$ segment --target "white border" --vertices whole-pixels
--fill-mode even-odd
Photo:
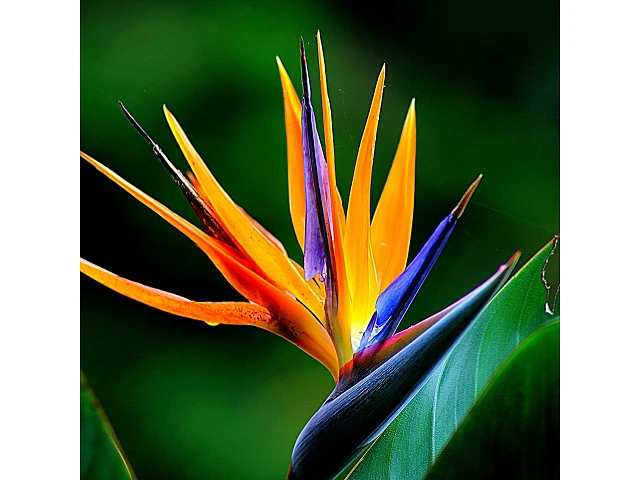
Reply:
[[[638,472],[637,453],[640,414],[638,308],[635,302],[640,292],[639,269],[638,182],[640,115],[639,9],[636,3],[563,0],[561,7],[561,110],[562,317],[562,392],[561,469],[564,478],[631,478]],[[79,169],[77,160],[79,123],[79,5],[74,2],[11,3],[4,6],[0,41],[3,63],[3,179],[0,197],[2,220],[2,336],[0,342],[0,361],[4,395],[0,415],[3,446],[3,476],[10,478],[65,478],[77,475],[79,462],[78,378],[79,362],[79,293],[77,263],[79,248]]]
[[[9,2],[2,6],[0,44],[2,63],[2,184],[0,188],[1,298],[0,376],[2,383],[2,401],[0,405],[0,436],[2,440],[2,478],[77,478],[79,470],[79,278],[77,262],[79,251],[79,4],[75,2]]]
[[[640,231],[638,209],[640,149],[640,57],[639,8],[636,1],[592,2],[563,0],[561,6],[561,178],[562,258],[561,397],[561,475],[567,479],[639,478],[637,430],[640,426],[640,362],[638,297],[640,293],[639,269]]]

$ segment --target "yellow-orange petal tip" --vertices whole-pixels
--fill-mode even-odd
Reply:
[[[483,177],[483,174],[480,174],[477,178],[469,187],[457,205],[451,213],[452,214],[459,218],[461,217],[473,194],[474,193]]]

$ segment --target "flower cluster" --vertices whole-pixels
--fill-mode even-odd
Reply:
[[[481,174],[471,185],[453,210],[439,225],[414,259],[407,265],[413,215],[416,144],[416,102],[411,101],[393,164],[372,220],[370,213],[370,192],[373,158],[385,78],[384,65],[379,75],[358,153],[346,213],[337,188],[331,111],[322,43],[317,33],[324,140],[324,149],[317,130],[304,44],[300,43],[303,94],[300,100],[282,63],[276,58],[283,89],[287,145],[290,209],[295,234],[305,255],[302,267],[289,257],[282,244],[229,197],[206,166],[173,115],[164,107],[165,117],[192,171],[183,175],[122,105],[125,115],[150,144],[155,155],[168,170],[201,221],[201,227],[194,226],[85,153],[82,157],[192,240],[248,302],[201,302],[193,301],[122,278],[81,258],[81,271],[115,291],[160,310],[213,324],[238,324],[258,326],[282,336],[321,362],[336,379],[336,388],[301,433],[294,448],[289,479],[333,478],[382,432],[423,383],[427,375],[476,314],[508,277],[520,254],[516,254],[487,281],[446,309],[396,335],[400,322],[437,259],[481,180]]]

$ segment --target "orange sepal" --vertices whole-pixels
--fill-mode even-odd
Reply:
[[[210,324],[252,325],[277,334],[293,343],[325,365],[336,379],[338,371],[337,359],[328,334],[313,318],[307,318],[302,321],[304,317],[312,317],[301,307],[296,307],[293,299],[282,301],[276,301],[279,291],[265,282],[267,291],[257,296],[265,303],[271,306],[270,308],[255,304],[239,302],[195,302],[179,296],[137,283],[116,275],[81,258],[80,271],[111,289],[130,298],[163,311],[184,317],[203,321]],[[232,260],[229,265],[231,270],[245,268],[238,264],[234,266]],[[247,283],[260,283],[261,279],[247,278]]]
[[[81,258],[80,263],[80,271],[110,289],[139,302],[165,312],[191,319],[203,321],[209,325],[228,324],[243,325],[247,324],[259,326],[269,329],[269,324],[274,323],[268,310],[260,305],[243,302],[196,302],[180,296],[144,285],[121,277]]]
[[[335,235],[334,242],[337,238],[341,239],[345,224],[345,216],[344,209],[337,186],[335,162],[335,153],[331,110],[326,72],[326,67],[320,33],[318,30],[317,35],[317,45],[319,65],[321,94],[326,155],[329,182],[330,186],[331,206],[334,219],[334,225],[338,228],[339,235]]]
[[[326,72],[326,67],[320,32],[317,31],[317,46],[319,66],[323,119],[331,208],[331,225],[332,243],[331,248],[338,301],[335,323],[340,330],[341,346],[346,361],[352,357],[351,328],[351,296],[347,276],[344,253],[345,216],[344,209],[337,185],[335,162],[335,153],[331,110]]]
[[[411,102],[394,160],[384,188],[373,218],[371,230],[373,254],[379,283],[379,292],[383,291],[396,278],[405,270],[408,255],[411,234],[414,203],[416,143],[416,125],[415,100]]]
[[[304,250],[305,226],[305,213],[306,209],[304,179],[304,165],[301,123],[301,103],[286,70],[278,57],[276,57],[283,92],[287,149],[288,181],[289,201],[290,213],[296,237],[302,250]]]
[[[378,282],[375,269],[371,244],[370,213],[370,196],[372,167],[378,123],[381,106],[385,75],[385,66],[383,65],[376,86],[371,106],[358,152],[347,212],[344,243],[347,276],[352,298],[351,325],[351,335],[354,346],[358,344],[364,330],[373,313],[378,293]]]

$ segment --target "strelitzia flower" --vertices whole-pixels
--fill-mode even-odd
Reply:
[[[291,259],[279,241],[229,198],[203,161],[172,114],[164,107],[165,117],[193,173],[182,174],[122,105],[125,115],[150,144],[156,156],[168,170],[201,221],[199,229],[83,152],[82,157],[192,240],[248,302],[197,302],[122,278],[81,258],[81,271],[115,291],[160,310],[212,324],[253,325],[278,334],[320,361],[336,379],[336,388],[301,432],[294,448],[289,473],[289,479],[332,479],[381,433],[418,390],[436,364],[478,312],[504,283],[520,257],[517,253],[483,284],[444,310],[402,332],[395,333],[403,317],[448,240],[482,178],[480,174],[407,267],[407,261],[413,216],[416,141],[416,102],[410,104],[393,164],[372,220],[370,216],[370,189],[373,158],[385,78],[385,65],[379,74],[357,157],[346,214],[336,185],[335,158],[330,104],[322,42],[317,34],[324,141],[323,149],[317,129],[304,45],[301,40],[302,96],[300,100],[280,59],[276,58],[283,89],[287,146],[290,210],[294,231],[305,256],[302,267]]]

